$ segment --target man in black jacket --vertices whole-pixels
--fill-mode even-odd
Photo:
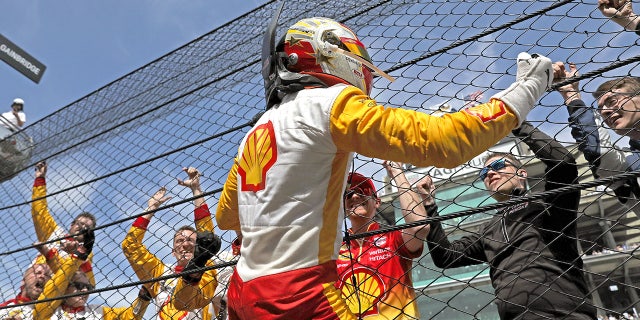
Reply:
[[[538,201],[525,201],[503,208],[492,218],[481,226],[479,232],[465,236],[450,243],[439,222],[432,223],[427,242],[435,265],[444,269],[486,263],[490,266],[490,276],[496,295],[500,319],[596,319],[596,311],[591,302],[588,288],[582,271],[583,263],[578,251],[576,236],[576,222],[580,191],[574,191],[548,196]],[[530,147],[536,156],[545,164],[546,191],[577,183],[578,174],[575,159],[562,145],[526,122],[513,133]],[[527,173],[518,159],[510,153],[490,153],[485,160],[485,166],[480,172],[480,178],[496,200],[500,202],[517,198],[525,193]],[[437,216],[437,208],[432,200],[424,200],[430,216]],[[433,187],[426,186],[427,191]]]

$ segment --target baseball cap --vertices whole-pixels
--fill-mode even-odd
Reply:
[[[345,196],[352,192],[360,193],[365,195],[377,197],[375,186],[372,180],[358,173],[354,172],[349,174],[347,181],[347,187],[345,192]]]
[[[12,104],[17,104],[24,105],[24,100],[20,98],[17,98],[13,100]]]

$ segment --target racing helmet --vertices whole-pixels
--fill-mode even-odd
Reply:
[[[332,19],[320,17],[301,19],[289,28],[280,46],[285,54],[285,67],[292,72],[311,75],[328,85],[332,85],[339,82],[345,82],[359,88],[369,96],[372,88],[373,76],[371,68],[373,65],[365,47],[357,37],[355,33],[344,25]]]

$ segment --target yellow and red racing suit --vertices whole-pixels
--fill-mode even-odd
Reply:
[[[89,320],[141,320],[150,302],[140,298],[136,298],[131,306],[127,307],[112,307],[93,305],[87,305],[82,307],[70,309],[62,306],[62,300],[54,300],[35,304],[33,311],[33,317],[23,317],[23,319],[44,320],[82,319]],[[44,289],[38,300],[48,299],[64,295],[75,273],[84,261],[69,256],[62,258],[62,257],[56,259],[60,262],[59,268],[45,285]]]
[[[39,242],[44,242],[56,239],[64,239],[47,245],[50,249],[49,253],[46,257],[42,255],[38,255],[33,264],[43,263],[47,263],[54,273],[59,267],[60,262],[53,258],[58,256],[63,258],[69,255],[67,252],[60,249],[65,238],[70,235],[56,223],[49,211],[46,197],[47,193],[46,184],[46,179],[43,177],[37,177],[34,182],[32,193],[32,208],[31,213],[37,237]],[[93,254],[90,254],[88,259],[80,265],[80,270],[86,273],[92,285],[95,286],[95,278],[92,267],[92,262]]]
[[[178,273],[182,271],[182,267],[177,266],[173,268],[165,264],[147,249],[142,243],[149,221],[143,217],[139,217],[134,222],[122,243],[123,251],[136,274],[142,281]],[[172,296],[177,284],[182,282],[182,278],[178,277],[155,282],[151,286],[149,291],[155,302],[157,309],[157,320],[177,319],[184,320],[210,319],[215,311],[209,305],[211,301],[197,301],[200,306],[196,308],[177,308]],[[209,231],[213,232],[214,226],[207,204],[206,203],[194,209],[194,217],[197,231]],[[208,297],[213,297],[217,284],[215,269],[204,272],[199,285],[200,290]],[[197,298],[188,297],[178,301],[181,305],[188,303]]]

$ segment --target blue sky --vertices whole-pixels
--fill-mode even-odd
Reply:
[[[39,84],[34,83],[0,60],[0,112],[9,111],[11,101],[17,97],[24,98],[27,126],[103,86],[231,20],[267,2],[262,0],[223,1],[217,0],[195,0],[186,2],[174,0],[158,1],[145,0],[137,1],[38,1],[32,0],[10,1],[1,1],[0,33],[44,64],[47,68]]]

